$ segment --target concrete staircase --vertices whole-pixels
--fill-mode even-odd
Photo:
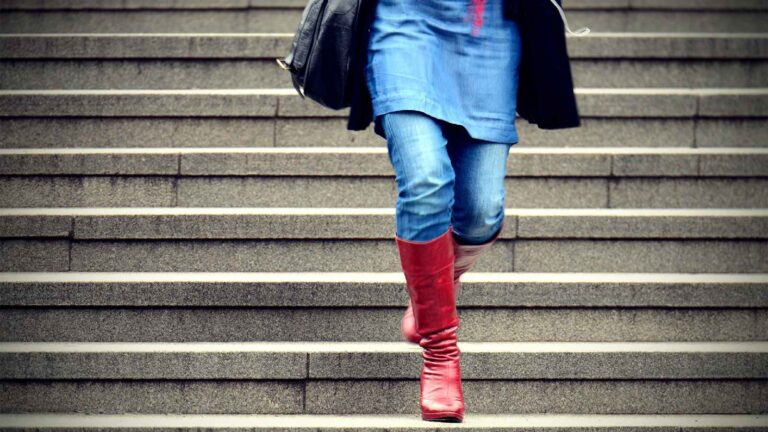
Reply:
[[[323,430],[373,431],[438,429],[545,431],[768,431],[768,0],[565,0],[570,27],[591,26],[592,36],[568,39],[583,128],[544,132],[519,121],[521,143],[512,148],[508,164],[506,222],[501,238],[463,279],[460,340],[467,411],[463,425],[422,422],[418,415],[420,348],[400,341],[399,319],[408,300],[394,240],[395,180],[383,140],[371,131],[346,131],[347,110],[331,111],[299,98],[273,58],[285,56],[305,2],[293,0],[0,0],[0,431]]]

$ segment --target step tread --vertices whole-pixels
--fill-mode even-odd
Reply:
[[[234,415],[218,414],[214,415],[132,414],[111,415],[99,414],[61,414],[33,413],[29,414],[0,414],[0,427],[62,428],[66,427],[115,429],[172,427],[177,428],[227,428],[236,427],[313,429],[320,427],[338,428],[342,427],[390,430],[405,427],[424,430],[505,427],[524,430],[544,428],[572,429],[576,430],[598,428],[636,428],[661,429],[673,431],[683,428],[701,429],[714,427],[729,428],[768,428],[768,415],[715,414],[677,415],[647,415],[507,414],[466,414],[463,423],[457,424],[430,422],[423,421],[416,415]]]
[[[104,354],[123,353],[213,353],[217,354],[236,353],[300,353],[304,354],[339,353],[393,354],[421,352],[421,348],[417,345],[404,342],[371,341],[366,342],[336,341],[260,341],[256,342],[0,342],[0,353],[100,353]],[[768,341],[711,341],[609,342],[559,342],[553,341],[531,342],[481,342],[459,341],[462,353],[494,354],[499,353],[562,353],[585,354],[608,353],[768,353]]]

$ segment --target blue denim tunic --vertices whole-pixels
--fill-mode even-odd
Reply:
[[[485,0],[483,5],[478,7],[478,0],[378,0],[369,38],[367,63],[365,71],[366,83],[370,92],[374,117],[397,110],[417,110],[448,122],[464,126],[471,137],[481,140],[509,143],[518,143],[518,137],[515,125],[518,73],[521,45],[520,34],[515,21],[503,18],[503,0]],[[377,120],[375,130],[379,136],[385,136]]]

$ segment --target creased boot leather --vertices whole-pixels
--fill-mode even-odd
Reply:
[[[461,386],[460,353],[457,343],[459,319],[456,309],[453,288],[454,252],[452,240],[452,228],[450,227],[445,233],[428,242],[414,242],[396,238],[409,296],[412,305],[416,331],[421,336],[419,344],[422,348],[423,363],[420,378],[420,404],[423,420],[463,421],[464,412],[464,399]]]
[[[454,292],[457,300],[461,291],[460,276],[473,268],[478,258],[489,248],[495,243],[503,229],[504,224],[503,222],[495,235],[485,243],[474,245],[465,245],[457,243],[454,237],[452,236],[455,257],[454,268]],[[416,344],[420,341],[421,337],[416,331],[413,313],[412,305],[409,299],[408,306],[401,320],[401,333],[404,340]]]

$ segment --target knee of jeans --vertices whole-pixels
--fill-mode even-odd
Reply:
[[[503,196],[494,200],[478,204],[467,209],[465,215],[457,215],[458,219],[464,217],[465,220],[456,221],[455,231],[461,238],[472,242],[481,243],[490,238],[496,233],[503,223],[505,215],[503,201]]]
[[[448,211],[452,204],[454,179],[450,177],[441,176],[437,171],[425,170],[419,174],[416,178],[409,179],[399,192],[398,207],[412,214],[423,215],[433,215]]]

